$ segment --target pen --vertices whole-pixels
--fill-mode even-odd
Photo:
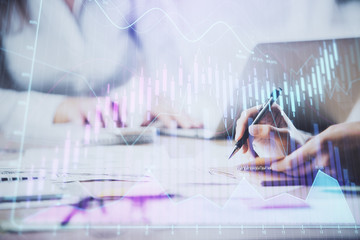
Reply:
[[[277,99],[279,97],[282,90],[280,87],[279,88],[274,90],[271,94],[270,97],[267,102],[263,104],[258,113],[255,119],[252,123],[251,125],[253,125],[258,124],[263,117],[270,109],[272,105]],[[247,127],[241,139],[240,140],[236,142],[235,147],[233,151],[229,157],[229,160],[236,152],[240,151],[239,150],[247,140],[249,136],[249,131]]]

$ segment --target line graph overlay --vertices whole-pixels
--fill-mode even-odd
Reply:
[[[263,215],[256,211],[248,211],[249,207],[255,210],[253,206],[246,204],[246,198],[251,195],[253,202],[272,206],[277,203],[290,205],[281,206],[286,210],[286,214],[279,212],[271,212],[276,215],[277,220],[275,226],[285,225],[286,227],[297,226],[297,224],[313,226],[319,224],[323,226],[329,226],[333,224],[349,226],[357,226],[339,185],[335,179],[319,171],[311,188],[305,200],[296,197],[290,194],[285,193],[266,199],[262,197],[246,179],[241,180],[239,184],[225,204],[221,206],[202,195],[198,195],[175,202],[171,194],[167,193],[154,176],[150,182],[136,184],[119,200],[109,203],[103,207],[90,209],[84,212],[78,217],[74,218],[73,227],[79,227],[83,224],[92,224],[101,223],[103,227],[118,224],[125,226],[147,226],[155,228],[163,228],[170,225],[180,225],[190,226],[195,223],[215,227],[219,225],[230,226],[242,224],[246,226],[260,226],[257,224],[269,225],[274,224],[273,219],[271,223],[266,221],[267,211],[261,211]],[[22,226],[42,223],[46,219],[53,224],[58,223],[58,218],[67,213],[73,208],[69,206],[62,206],[58,207],[50,207],[26,218]],[[147,195],[148,199],[136,193],[153,192],[154,195]],[[247,220],[235,217],[239,214],[247,214]],[[324,189],[332,189],[337,193],[324,193]],[[160,196],[164,194],[165,198],[154,200],[150,197]],[[128,214],[133,214],[138,216],[134,222]],[[162,215],[159,207],[163,210],[166,209],[166,215]],[[321,203],[324,198],[328,199],[326,204]],[[302,214],[298,213],[297,208],[302,208]],[[327,210],[332,206],[336,206],[337,209]],[[288,224],[282,224],[284,219]],[[251,212],[256,216],[250,217]],[[259,218],[266,222],[259,222]],[[143,214],[137,215],[139,211]],[[246,196],[242,200],[241,196]],[[141,204],[136,204],[140,200]],[[297,217],[292,218],[292,214]],[[213,218],[209,215],[218,217]]]
[[[206,30],[202,33],[196,38],[192,39],[183,34],[181,30],[174,20],[168,15],[166,11],[161,8],[157,7],[151,8],[146,11],[135,20],[133,22],[126,26],[121,26],[114,22],[110,17],[105,10],[98,1],[99,0],[94,0],[95,2],[98,6],[101,11],[108,20],[112,25],[120,30],[126,30],[130,28],[138,22],[142,20],[145,16],[154,11],[158,11],[165,15],[166,17],[183,39],[187,41],[192,43],[197,42],[203,39],[203,37],[207,35],[212,29],[218,25],[222,25],[226,27],[234,36],[239,43],[248,53],[252,53],[253,51],[244,45],[244,44],[241,40],[240,36],[233,30],[231,26],[227,23],[223,21],[218,21],[214,23]]]
[[[346,95],[348,95],[351,90],[353,84],[359,81],[360,81],[360,78],[350,79],[349,80],[349,84],[347,88],[342,87],[338,80],[337,79],[339,78],[336,78],[334,84],[331,88],[326,85],[325,86],[326,88],[325,89],[328,93],[329,98],[331,99],[336,91],[340,91]],[[296,70],[292,68],[289,70],[290,74],[290,81],[294,80],[296,76],[297,77],[300,76],[301,73],[305,67],[313,61],[315,63],[317,59],[312,53],[302,65],[299,69]],[[316,64],[314,64],[310,66],[316,66]]]
[[[94,90],[91,86],[89,82],[87,80],[85,76],[80,74],[73,71],[67,70],[53,65],[33,58],[30,58],[28,57],[13,51],[0,47],[0,50],[4,52],[18,56],[27,60],[36,62],[37,63],[51,68],[58,71],[63,72],[64,72],[66,76],[67,74],[75,76],[80,78],[86,83],[89,88],[89,90],[93,93],[96,98],[97,96]],[[51,92],[61,80],[60,78],[59,81],[48,91]]]

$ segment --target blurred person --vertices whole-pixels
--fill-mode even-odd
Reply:
[[[143,67],[154,75],[170,77],[179,75],[178,68],[194,67],[194,54],[196,56],[199,72],[203,69],[210,68],[210,62],[220,70],[230,69],[229,62],[233,63],[232,72],[241,71],[246,58],[251,56],[251,50],[258,42],[267,42],[332,38],[348,35],[358,28],[358,21],[353,21],[358,17],[354,1],[305,1],[301,2],[283,1],[228,1],[224,2],[214,1],[107,1],[63,0],[51,1],[1,0],[0,96],[2,103],[1,108],[0,129],[11,134],[21,129],[25,120],[29,130],[50,127],[55,123],[75,122],[73,123],[107,126],[126,126],[121,115],[128,110],[129,101],[122,101],[120,95],[117,101],[103,97],[126,91],[128,99],[132,93],[128,91],[130,83]],[[159,117],[166,126],[197,127],[202,126],[182,112],[164,95],[157,100],[151,102],[151,118],[140,115],[139,125],[149,123],[155,117]],[[184,71],[184,83],[193,84],[194,71]],[[168,72],[152,73],[163,64],[167,67]],[[179,98],[184,98],[187,90],[184,84],[183,91]],[[211,82],[205,75],[201,81]],[[154,78],[143,81],[154,83]],[[237,57],[238,52],[242,53],[242,58]],[[341,7],[338,3],[346,2]],[[136,111],[143,112],[139,107]]]
[[[1,0],[0,5],[1,16],[0,61],[0,95],[1,107],[0,130],[8,135],[21,130],[25,121],[27,125],[27,131],[35,131],[47,129],[57,123],[73,123],[81,125],[99,125],[103,127],[116,126],[128,126],[122,123],[122,103],[112,101],[113,99],[107,98],[112,90],[117,88],[122,89],[135,76],[139,67],[145,62],[141,47],[142,43],[135,31],[136,25],[119,29],[109,23],[113,23],[124,26],[129,26],[135,19],[135,7],[132,1],[115,1],[108,5],[101,3],[101,9],[95,1],[73,0],[59,0],[53,1]],[[152,118],[157,117],[164,122],[165,126],[175,125],[187,128],[201,126],[184,114],[179,114],[179,110],[168,105],[165,97],[156,107],[152,107]],[[137,124],[147,123],[142,115]],[[102,9],[107,10],[107,15],[102,13]],[[161,112],[168,114],[157,115]]]

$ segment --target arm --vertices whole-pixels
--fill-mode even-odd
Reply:
[[[118,106],[112,102],[107,98],[92,98],[68,97],[52,94],[47,94],[31,91],[27,102],[28,92],[19,92],[12,90],[8,90],[0,89],[1,112],[0,119],[0,128],[2,133],[10,137],[21,134],[23,130],[25,120],[25,130],[27,135],[36,136],[39,131],[45,131],[51,128],[54,124],[63,123],[72,123],[80,125],[90,124],[92,126],[108,127],[120,123]]]
[[[292,124],[288,118],[276,104],[272,108],[272,112],[275,117],[275,123],[268,115],[263,119],[261,124],[256,125],[249,128],[249,132],[251,136],[250,140],[242,149],[244,154],[250,158],[250,162],[242,165],[239,168],[250,165],[268,165],[273,170],[283,172],[293,176],[302,176],[320,169],[334,176],[341,174],[341,168],[345,167],[350,171],[359,166],[357,162],[360,156],[359,143],[360,145],[360,122],[343,123],[330,126],[326,130],[315,136],[311,136],[302,132],[297,130]],[[237,122],[236,134],[237,139],[241,137],[247,124],[246,123],[250,117],[255,116],[257,112],[256,108],[251,108],[247,112],[242,114],[241,118]],[[286,154],[278,154],[283,146],[288,146],[290,145],[296,146],[293,148],[285,148]],[[266,152],[273,153],[265,156]]]
[[[28,111],[26,111],[27,107],[27,102],[28,92],[19,92],[12,90],[8,90],[0,89],[0,110],[2,114],[0,114],[0,128],[2,133],[12,137],[16,132],[19,133],[23,131],[24,121],[26,118],[26,133],[32,134],[36,134],[40,127],[43,129],[50,127],[53,123],[54,114],[57,107],[63,99],[63,97],[58,95],[52,95],[35,92],[30,92]]]
[[[291,175],[304,175],[312,171],[320,169],[332,175],[336,175],[336,171],[339,171],[340,167],[338,164],[337,159],[341,161],[341,163],[348,167],[352,165],[353,161],[358,161],[360,156],[359,146],[360,142],[360,122],[352,122],[350,123],[342,123],[331,126],[319,134],[313,137],[301,147],[279,161],[271,164],[272,170],[285,172]]]

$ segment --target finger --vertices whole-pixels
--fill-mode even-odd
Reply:
[[[92,128],[93,127],[94,127],[96,123],[96,110],[91,110],[89,111],[88,111],[86,116],[86,120]]]
[[[271,110],[274,112],[282,112],[283,111],[280,105],[275,102],[271,105]]]
[[[271,169],[275,171],[284,172],[291,172],[291,170],[299,166],[297,155],[294,155],[290,154],[281,160],[273,163],[271,165]]]
[[[104,116],[105,118],[104,113],[101,107],[99,106],[97,106],[95,123],[96,125],[94,126],[101,127],[105,127],[104,118]]]
[[[85,125],[86,121],[86,117],[81,114],[72,114],[70,118],[70,122],[71,122],[77,125]]]
[[[242,136],[244,134],[245,130],[248,126],[248,120],[249,118],[253,118],[258,112],[259,106],[257,106],[252,108],[251,108],[242,112],[240,118],[237,120],[236,125],[235,139],[238,141]]]
[[[119,103],[114,101],[113,101],[111,106],[112,110],[111,109],[112,120],[114,123],[116,127],[121,127],[121,123],[119,111]]]
[[[179,127],[187,129],[190,128],[192,126],[192,122],[190,118],[187,116],[183,114],[175,114],[177,115],[173,115],[171,118],[176,121],[177,126],[181,126]]]
[[[307,174],[311,173],[318,174],[316,173],[320,170],[326,173],[331,176],[336,178],[336,169],[330,168],[329,166],[330,158],[329,154],[325,152],[326,153],[321,153],[317,155],[315,159],[311,159],[311,165],[306,167],[305,172]]]
[[[249,126],[249,133],[253,136],[262,139],[270,139],[272,135],[277,138],[281,138],[286,137],[289,135],[289,131],[287,129],[283,128],[277,128],[273,126],[269,125],[258,124],[254,125]]]
[[[120,102],[117,108],[119,112],[119,122],[121,127],[123,127],[127,126],[129,121],[128,120],[129,116],[127,102],[127,98],[125,97],[123,97],[120,105]]]
[[[112,100],[111,102],[110,97],[106,96],[108,97],[105,97],[104,101],[102,101],[101,105],[102,113],[104,117],[107,116],[109,116],[112,110],[111,108],[112,104]]]
[[[77,125],[84,125],[85,123],[85,118],[78,109],[70,109],[66,111],[67,120],[66,118],[64,121],[58,123],[70,122],[73,123]]]
[[[86,118],[87,122],[89,123],[91,127],[103,127],[103,122],[102,118],[101,113],[98,109],[94,110],[88,111]]]
[[[108,128],[114,127],[114,123],[111,117],[110,118],[109,110],[106,110],[106,112],[104,108],[104,111],[100,112],[101,120],[102,118],[103,127]]]
[[[195,119],[191,118],[191,124],[192,122],[191,128],[203,128],[204,126],[203,122],[200,121]]]
[[[248,149],[245,153],[237,155],[243,160],[247,160],[246,161],[245,165],[246,164],[250,162],[255,160],[254,159],[258,156],[255,153],[249,150]]]
[[[324,140],[323,141],[323,136],[320,134],[311,139],[307,142],[301,147],[296,150],[289,155],[284,158],[284,161],[279,162],[274,165],[274,168],[278,168],[279,171],[283,171],[287,169],[290,169],[295,168],[305,160],[306,161],[317,158],[318,161],[322,161],[319,157],[323,154],[321,150],[322,143]],[[325,161],[327,160],[324,157]],[[320,164],[324,164],[326,163],[322,163]]]
[[[115,128],[117,126],[117,122],[113,121],[112,117],[109,115],[103,115],[103,119],[104,127],[107,128]]]
[[[248,147],[248,141],[246,141],[246,143],[242,146],[241,151],[242,149],[242,153],[246,153],[247,152],[249,148]]]
[[[266,158],[256,157],[255,160],[256,165],[269,165],[282,159],[283,158]]]
[[[189,128],[200,128],[203,124],[199,121],[195,120],[188,115],[189,114],[183,113],[178,114],[174,112],[173,112],[172,119],[176,121],[177,125],[178,126],[182,128],[188,129]]]
[[[164,124],[166,128],[174,128],[173,120],[171,116],[167,114],[160,114],[158,117],[159,121],[160,121]]]
[[[309,159],[310,159],[317,154],[317,146],[312,139],[304,145],[293,152],[282,160],[274,163],[271,165],[272,169],[277,170],[275,171],[280,171],[284,172],[293,170],[293,169],[301,167],[300,165],[304,163],[304,158],[306,162],[308,158]]]
[[[278,161],[282,159],[283,158],[267,158],[255,157],[254,159],[244,164],[238,165],[241,166],[265,166],[270,167],[272,163]]]
[[[317,172],[316,165],[317,165],[316,160],[315,161],[307,162],[304,163],[303,169],[304,170],[300,171],[300,176],[306,176],[310,175],[311,176],[312,174]]]
[[[93,104],[89,103],[90,104],[87,104],[88,111],[87,118],[88,121],[92,127],[104,127],[104,123],[102,113],[103,112],[101,102],[102,99],[98,98],[99,99],[94,99],[97,101],[93,101]]]
[[[105,103],[105,108],[103,112],[104,113],[103,116],[104,127],[107,128],[114,128],[118,126],[119,119],[118,112],[118,108],[119,107],[115,108],[116,107],[114,103],[110,101]]]
[[[268,161],[264,158],[258,157],[256,157],[254,161],[255,164],[258,165],[266,165],[264,164]]]
[[[287,171],[286,174],[289,175],[296,177],[303,177],[308,176],[305,180],[309,181],[311,178],[309,180],[309,176],[311,177],[313,173],[315,173],[319,170],[317,167],[317,160],[313,159],[309,161],[299,161],[297,167],[293,167],[293,169]]]

